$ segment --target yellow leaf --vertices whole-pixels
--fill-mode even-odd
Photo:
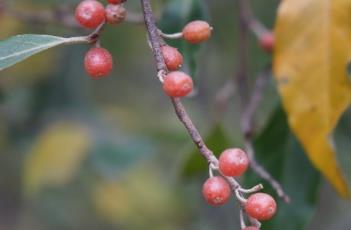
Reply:
[[[276,28],[277,43],[275,49],[274,70],[279,89],[288,118],[290,126],[304,147],[310,159],[316,168],[320,170],[343,197],[349,196],[349,189],[336,158],[336,151],[333,141],[332,133],[341,115],[349,105],[351,97],[351,86],[347,71],[347,66],[351,56],[351,0],[286,0],[281,3],[279,10]]]
[[[36,192],[46,185],[54,185],[58,186],[63,185],[71,181],[87,153],[91,140],[86,128],[72,122],[57,122],[44,130],[36,140],[25,162],[24,175],[24,184],[25,192],[30,195]]]
[[[155,165],[149,165],[139,164],[132,167],[118,178],[112,178],[99,181],[92,191],[93,202],[99,215],[107,221],[118,224],[124,229],[155,229],[154,223],[157,223],[158,229],[167,229],[181,219],[184,218],[184,211],[174,190],[161,179],[161,173],[155,170]]]

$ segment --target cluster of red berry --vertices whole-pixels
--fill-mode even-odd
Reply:
[[[95,0],[83,0],[77,7],[75,13],[75,17],[79,24],[86,28],[90,29],[94,29],[106,22],[110,24],[118,24],[124,21],[126,17],[126,10],[122,4],[127,0],[108,0],[109,4],[105,7],[99,2]],[[97,79],[106,76],[111,72],[113,65],[113,60],[112,56],[109,51],[103,48],[99,47],[94,47],[89,50],[86,55],[84,61],[85,70],[93,79]]]
[[[247,169],[249,165],[249,160],[246,154],[243,150],[236,148],[224,150],[220,155],[218,169],[221,174],[226,177],[237,177],[242,175]],[[268,220],[273,217],[276,212],[277,206],[275,201],[270,195],[263,193],[256,193],[251,195],[245,200],[243,204],[245,211],[247,215],[258,220]],[[203,195],[205,199],[210,205],[217,206],[223,205],[229,201],[231,194],[231,188],[227,181],[221,176],[212,176],[204,183],[203,188]],[[259,228],[253,227],[247,227],[243,230],[254,230]]]
[[[163,84],[163,88],[165,92],[168,96],[175,97],[183,97],[187,95],[192,91],[193,87],[193,82],[191,77],[185,73],[177,70],[182,66],[183,62],[183,57],[181,53],[175,48],[164,44],[161,48],[163,57],[168,70],[172,72],[167,74],[164,78]],[[182,33],[182,38],[186,41],[192,44],[198,44],[202,42],[206,41],[210,38],[212,29],[208,23],[204,21],[198,20],[189,23],[183,28]]]

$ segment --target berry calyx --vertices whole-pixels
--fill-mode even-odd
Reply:
[[[265,32],[267,33],[263,33],[259,38],[259,44],[262,49],[268,53],[272,53],[274,49],[275,42],[275,38],[274,33],[270,32]]]
[[[168,69],[168,70],[173,71],[177,70],[182,66],[183,62],[183,57],[181,53],[176,48],[166,45],[165,45],[161,47],[162,54],[166,65]]]
[[[254,226],[249,226],[242,229],[243,230],[259,230],[259,228]]]
[[[112,24],[118,24],[124,21],[126,17],[127,12],[123,5],[124,4],[108,4],[105,9],[105,15],[107,23]]]
[[[255,193],[248,198],[245,207],[246,213],[250,216],[256,219],[261,220],[268,220],[272,218],[276,212],[277,206],[275,201],[270,195],[263,193]]]
[[[108,3],[113,4],[120,4],[126,1],[127,0],[108,0]]]
[[[212,29],[208,23],[205,21],[197,20],[189,23],[184,27],[182,33],[185,40],[192,44],[197,44],[206,41],[210,38]]]
[[[192,91],[193,87],[193,82],[190,76],[189,76],[183,72],[179,71],[173,71],[166,75],[164,79],[163,85],[163,89],[165,93],[169,96],[174,97],[183,97],[187,95]]]
[[[245,172],[248,167],[249,163],[249,159],[244,151],[238,148],[230,148],[232,149],[227,149],[221,153],[219,160],[219,169],[222,174],[226,176],[235,177],[240,176]]]
[[[202,192],[205,199],[209,204],[215,206],[219,206],[225,204],[229,199],[231,194],[231,190],[229,185],[225,179],[221,177],[217,176],[207,179],[203,186]]]
[[[106,76],[111,72],[113,64],[113,60],[111,54],[106,49],[102,48],[91,48],[87,53],[84,60],[84,64],[86,72],[94,79],[98,79]]]
[[[103,5],[99,2],[95,0],[83,0],[77,7],[75,13],[76,20],[80,23],[79,24],[86,28],[93,29],[97,27],[102,23],[104,22],[105,18],[105,10]]]

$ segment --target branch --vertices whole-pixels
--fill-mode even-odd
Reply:
[[[185,127],[192,140],[198,149],[200,153],[208,162],[211,174],[212,174],[212,169],[218,169],[218,160],[211,150],[207,147],[201,136],[199,132],[193,123],[186,110],[179,98],[174,98],[170,98],[178,118],[182,123]],[[161,40],[159,32],[156,26],[154,17],[152,11],[150,0],[141,0],[142,8],[144,16],[145,23],[148,33],[149,37],[149,41],[156,63],[157,75],[166,74],[168,70],[164,62],[164,59],[161,50]],[[230,185],[236,197],[239,202],[241,209],[244,210],[243,205],[246,200],[242,196],[242,191],[247,191],[241,187],[239,183],[232,177],[224,177]],[[250,219],[251,223],[255,226],[260,226],[260,223],[255,219]]]
[[[248,31],[251,30],[258,35],[266,30],[253,16],[251,8],[248,0],[238,0],[239,10],[240,29],[239,42],[240,52],[238,58],[238,70],[235,76],[235,81],[237,82],[239,90],[239,95],[242,109],[241,122],[241,129],[243,133],[245,149],[250,161],[250,166],[257,175],[268,182],[275,190],[280,198],[281,198],[288,204],[290,200],[289,196],[284,191],[280,183],[256,161],[255,152],[252,141],[252,135],[254,131],[254,114],[262,98],[262,92],[271,72],[271,65],[262,72],[257,79],[251,98],[248,97],[248,87],[247,83],[248,75],[248,70],[247,41]]]

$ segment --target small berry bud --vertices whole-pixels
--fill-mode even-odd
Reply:
[[[87,53],[84,60],[85,69],[88,74],[94,79],[98,79],[102,77],[106,76],[111,72],[113,64],[113,60],[111,55],[106,49],[100,48],[91,48]]]
[[[127,12],[122,3],[117,5],[115,4],[109,4],[106,6],[105,13],[107,23],[112,24],[118,24],[124,21],[126,17]]]
[[[76,20],[80,23],[79,24],[87,28],[92,29],[96,28],[97,27],[102,23],[104,22],[105,18],[105,10],[102,4],[99,2],[95,0],[83,0],[77,7],[75,13]]]
[[[275,201],[270,195],[263,193],[256,193],[252,195],[248,198],[248,199],[245,206],[246,213],[250,216],[258,220],[268,220],[272,218],[276,212],[277,206]]]
[[[223,204],[227,203],[229,199],[231,194],[231,190],[229,185],[226,180],[221,177],[217,176],[207,179],[203,186],[203,190],[202,190],[204,198],[210,205],[217,206],[223,205]]]
[[[212,29],[208,23],[204,21],[198,20],[197,21],[193,21],[187,24],[184,28],[182,32],[183,36],[183,38],[187,41],[192,44],[197,44],[206,41],[210,38]]]
[[[259,37],[259,43],[261,48],[268,53],[272,53],[274,49],[275,42],[275,38],[274,33],[270,32],[267,32],[263,34]]]
[[[222,174],[226,176],[235,177],[240,176],[245,172],[248,167],[249,163],[249,159],[244,151],[238,148],[233,148],[225,150],[221,154],[219,160],[219,169]]]
[[[165,76],[163,84],[163,89],[165,93],[169,96],[174,97],[183,97],[187,95],[192,91],[193,87],[193,82],[190,76],[189,76],[183,72],[177,71],[173,71],[175,72],[171,72]]]
[[[168,70],[173,71],[177,70],[182,66],[183,62],[183,57],[181,53],[176,48],[166,45],[165,45],[161,47],[165,63],[168,69]]]

